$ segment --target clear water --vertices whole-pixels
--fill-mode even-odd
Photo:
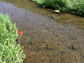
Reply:
[[[51,12],[54,10],[48,9],[44,9],[39,7],[34,3],[28,0],[3,0],[5,1],[0,1],[0,13],[6,14],[10,16],[11,20],[17,24],[18,29],[23,30],[24,34],[19,41],[19,42],[23,48],[25,55],[26,53],[26,58],[24,59],[24,63],[84,63],[84,18],[82,17],[77,16],[65,13],[66,14],[60,13],[62,14],[55,14]]]

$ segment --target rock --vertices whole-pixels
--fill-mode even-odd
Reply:
[[[72,50],[77,50],[77,48],[73,45],[71,46]]]
[[[59,52],[62,54],[60,55],[64,55],[64,51]]]
[[[51,44],[47,44],[46,46],[46,50],[56,50],[55,46],[54,46]]]
[[[56,13],[60,13],[60,10],[55,10],[52,12]]]
[[[83,57],[84,59],[84,56]]]
[[[77,12],[70,12],[71,14],[75,14]]]
[[[79,49],[79,45],[77,43],[73,43],[69,48],[73,50],[75,50]]]
[[[42,6],[42,8],[45,8],[47,6]]]

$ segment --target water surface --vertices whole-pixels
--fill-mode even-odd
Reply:
[[[45,9],[39,8],[36,4],[31,2],[32,1],[24,0],[5,0],[0,2],[0,13],[6,14],[10,16],[11,20],[16,23],[18,28],[22,30],[23,30],[24,34],[19,41],[19,42],[24,49],[23,48],[25,55],[26,53],[26,58],[24,59],[24,63],[84,63],[84,29],[83,31],[84,27],[84,21],[83,23],[84,18],[82,17],[77,16],[65,13],[66,14],[53,14],[51,9]]]

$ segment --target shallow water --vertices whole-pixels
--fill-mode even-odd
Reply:
[[[9,15],[12,21],[16,23],[18,28],[22,30],[23,30],[24,34],[19,41],[22,47],[24,47],[24,50],[23,48],[25,55],[26,53],[26,58],[24,59],[24,63],[84,63],[84,29],[83,31],[84,27],[84,21],[83,23],[84,18],[82,17],[77,16],[65,13],[66,14],[53,14],[51,9],[45,9],[39,8],[36,4],[31,2],[32,1],[24,0],[13,0],[15,1],[11,0],[4,0],[6,1],[1,1],[0,4],[0,13],[3,13]]]

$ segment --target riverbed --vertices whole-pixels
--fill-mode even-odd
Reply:
[[[2,1],[0,0],[0,13],[7,14],[9,16],[13,23],[16,23],[18,29],[22,30],[24,34],[20,39],[19,42],[20,44],[23,48],[24,53],[26,54],[26,58],[25,58],[23,63],[84,63],[84,17],[82,17],[66,13],[62,13],[56,14],[57,13],[52,13],[53,10],[51,9],[47,9],[39,7],[38,5],[33,2],[32,2],[29,0],[2,0]]]

